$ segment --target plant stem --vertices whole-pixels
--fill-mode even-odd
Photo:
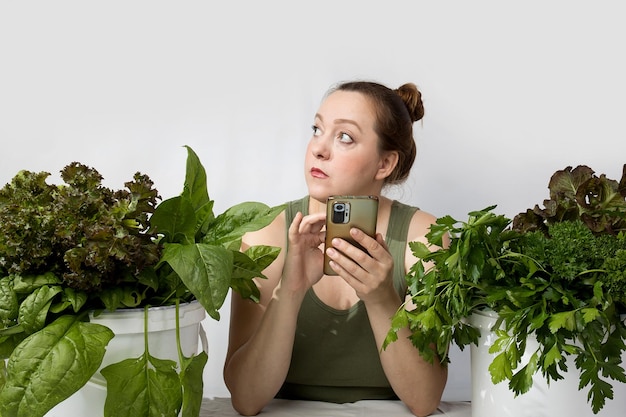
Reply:
[[[179,359],[179,363],[183,364],[184,362],[184,356],[182,350],[180,338],[180,329],[179,306],[180,300],[177,298],[175,303],[176,315],[175,319],[176,323],[176,339]]]
[[[144,340],[146,356],[147,358],[149,355],[149,348],[148,327],[148,323],[149,307],[147,304],[144,308]]]

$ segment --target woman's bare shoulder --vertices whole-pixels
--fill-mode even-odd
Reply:
[[[408,233],[408,241],[418,240],[423,240],[426,234],[430,231],[430,226],[436,222],[437,218],[436,216],[428,212],[418,209],[414,214],[411,219],[410,225]]]

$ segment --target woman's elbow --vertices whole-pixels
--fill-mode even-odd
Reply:
[[[409,410],[414,416],[419,417],[424,417],[429,416],[438,410],[439,402],[435,402],[427,404],[423,402],[415,406],[407,405]]]
[[[225,381],[227,388],[230,392],[231,404],[234,410],[238,413],[243,416],[254,416],[260,413],[263,407],[256,405],[254,399],[247,395],[242,395],[242,392],[237,390],[237,388],[232,386],[229,382],[230,382],[226,376]]]
[[[418,417],[423,417],[431,415],[438,410],[447,380],[447,370],[444,370],[442,377],[439,381],[439,384],[435,384],[434,390],[425,395],[418,398],[414,398],[414,401],[410,402],[407,401],[406,404],[412,414]]]
[[[243,416],[255,416],[259,414],[261,410],[261,408],[253,406],[255,405],[246,404],[246,401],[240,401],[233,397],[231,397],[231,402],[233,409]]]

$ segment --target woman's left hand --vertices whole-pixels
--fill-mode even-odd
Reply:
[[[393,259],[381,234],[377,234],[375,239],[369,236],[359,229],[353,227],[350,232],[352,238],[367,250],[367,253],[341,238],[335,238],[332,243],[333,247],[329,247],[326,251],[331,260],[331,266],[350,286],[354,288],[359,298],[366,303],[380,301],[389,296],[396,293],[393,284]]]

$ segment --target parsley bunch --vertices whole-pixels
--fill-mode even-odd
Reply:
[[[567,168],[554,174],[549,182],[550,197],[543,205],[519,214],[512,220],[494,213],[495,205],[470,214],[466,223],[447,216],[438,219],[427,235],[428,243],[410,242],[413,253],[425,263],[417,262],[407,276],[413,309],[400,308],[395,315],[384,346],[397,339],[397,331],[408,326],[412,332],[410,339],[425,358],[432,361],[436,354],[443,363],[449,363],[447,351],[450,342],[462,348],[478,341],[479,332],[467,321],[474,311],[492,310],[500,316],[495,328],[497,337],[490,349],[496,355],[489,369],[494,383],[505,381],[516,395],[527,392],[532,387],[532,376],[540,371],[548,381],[562,379],[567,368],[566,357],[571,355],[580,373],[580,389],[588,387],[588,398],[595,414],[602,409],[607,399],[613,399],[611,380],[626,383],[626,373],[621,364],[621,355],[626,349],[626,210],[626,164],[620,182],[596,174],[588,167]],[[531,353],[529,362],[520,367],[529,336],[536,337],[539,347]],[[450,235],[450,247],[442,248],[442,236]]]

